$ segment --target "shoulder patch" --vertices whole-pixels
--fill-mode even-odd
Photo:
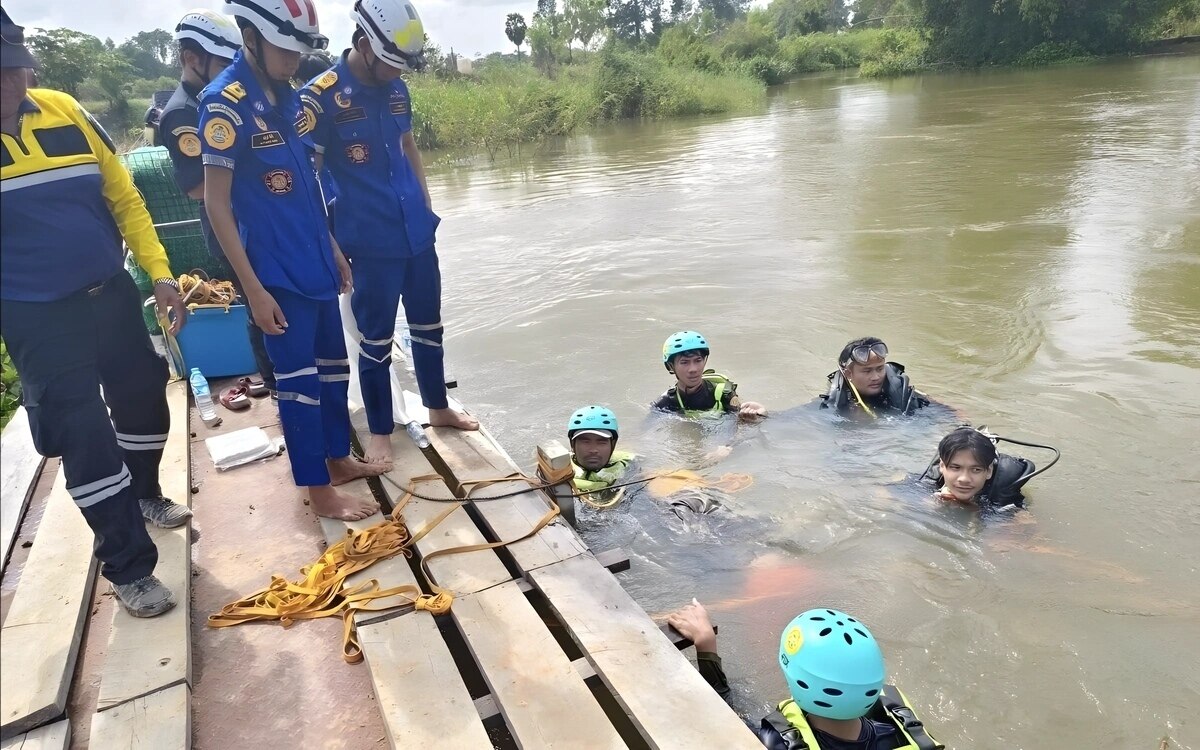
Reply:
[[[195,129],[188,129],[193,132],[187,132],[179,136],[177,141],[179,152],[188,157],[200,157],[202,150],[201,144]]]
[[[303,89],[300,91],[300,99],[303,107],[312,109],[316,114],[323,114],[324,111],[317,96],[313,92]]]
[[[217,119],[212,119],[207,122],[204,129],[204,140],[210,146],[218,150],[226,150],[232,147],[236,140],[236,130],[227,122]]]
[[[180,136],[186,133],[195,134],[199,132],[197,127],[187,126],[181,126],[170,130],[171,135]]]
[[[213,102],[206,105],[206,111],[213,114],[219,114],[229,119],[237,126],[241,126],[243,123],[241,116],[232,108],[220,102]]]
[[[221,93],[222,96],[232,102],[238,102],[247,95],[244,87],[240,82],[234,81],[226,86]]]
[[[320,76],[317,80],[309,85],[316,93],[321,93],[336,83],[338,79],[336,71],[331,69]]]

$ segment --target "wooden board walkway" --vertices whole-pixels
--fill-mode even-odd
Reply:
[[[423,532],[453,503],[461,504],[413,545],[413,560],[399,555],[358,574],[347,585],[374,578],[382,587],[439,585],[455,595],[450,611],[441,617],[406,606],[354,615],[365,665],[342,663],[335,620],[305,621],[288,630],[267,623],[214,631],[203,626],[205,618],[222,604],[318,558],[321,547],[383,520],[381,515],[351,523],[315,518],[291,483],[285,458],[216,474],[203,446],[203,437],[255,424],[278,435],[272,403],[257,401],[254,414],[226,414],[227,426],[189,436],[186,386],[178,382],[168,391],[173,423],[161,470],[164,494],[184,503],[192,500],[193,462],[200,467],[197,519],[207,523],[217,546],[197,556],[191,529],[151,530],[161,554],[157,572],[181,601],[175,613],[138,621],[114,606],[102,607],[92,670],[76,678],[95,686],[94,701],[68,705],[68,692],[90,694],[71,678],[81,645],[95,574],[87,526],[57,478],[3,627],[3,745],[0,750],[75,747],[181,749],[231,746],[337,746],[356,750],[376,747],[571,748],[759,747],[758,742],[566,522],[559,518],[525,541],[429,559],[427,581],[418,563],[436,551],[523,537],[553,507],[550,495],[516,474],[515,463],[486,431],[429,430],[432,446],[424,453],[398,431],[393,441],[392,482],[353,482],[345,491],[399,502],[413,477],[426,477],[414,489],[432,499],[409,498],[402,512],[411,533]],[[38,472],[5,486],[24,508]],[[478,480],[500,480],[465,497]],[[196,616],[188,611],[196,574]],[[366,430],[360,408],[353,425]],[[515,491],[511,498],[476,500]]]
[[[44,462],[34,447],[27,414],[24,408],[18,408],[0,436],[0,456],[4,457],[0,465],[0,545],[2,549],[0,556],[0,568],[7,566],[11,550]]]

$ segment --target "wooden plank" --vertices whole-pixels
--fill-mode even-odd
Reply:
[[[0,436],[0,455],[3,459],[0,463],[0,545],[0,567],[7,565],[11,549],[17,535],[31,496],[45,459],[34,448],[29,425],[27,412],[22,408],[18,408]]]
[[[65,488],[65,473],[60,471],[48,498],[45,512],[0,636],[0,712],[2,716],[0,735],[5,737],[21,733],[61,716],[65,710],[69,685],[78,653],[84,619],[90,605],[96,565],[92,552],[93,534]]]
[[[601,678],[616,697],[651,747],[714,747],[753,750],[762,747],[737,716],[709,686],[620,585],[592,556],[582,556],[532,572],[529,577],[543,594]]]
[[[70,724],[66,718],[56,723],[42,726],[27,733],[11,738],[0,743],[0,750],[65,750],[69,745],[71,735]]]
[[[191,745],[190,690],[186,684],[180,684],[130,701],[109,710],[98,713],[93,718],[88,747],[98,750],[186,750]]]
[[[366,662],[371,672],[376,698],[393,748],[456,748],[490,750],[492,744],[460,675],[447,646],[431,614],[421,611],[400,617],[359,627],[358,631]]]
[[[600,706],[550,632],[515,583],[510,582],[469,596],[456,599],[450,613],[462,633],[519,748],[622,748],[626,747]],[[660,679],[646,680],[662,689]],[[705,744],[696,746],[713,747],[718,745]]]
[[[164,530],[149,525],[148,530],[158,549],[159,558],[154,573],[174,594],[177,604],[171,611],[153,618],[133,618],[119,606],[113,608],[112,622],[97,702],[97,711],[109,710],[130,700],[173,685],[191,682],[190,613],[191,557],[190,522],[178,528]],[[185,383],[177,382],[166,387],[171,417],[171,427],[161,463],[160,478],[163,494],[181,504],[190,504],[189,453],[189,408]]]
[[[492,550],[480,550],[434,558],[427,566],[435,583],[456,593],[473,593],[513,578]],[[463,508],[454,511],[417,542],[417,549],[423,556],[440,549],[486,543],[487,541]],[[382,481],[381,485],[393,503],[398,502],[403,494],[397,487],[407,487],[411,477],[433,474],[433,469],[420,451],[404,433],[398,432],[393,437],[393,469],[388,475],[391,481]],[[410,532],[415,535],[446,510],[446,503],[412,498],[402,511]],[[453,498],[443,482],[422,482],[417,491],[428,496]],[[359,412],[353,415],[354,424],[360,435],[367,434],[364,414]]]
[[[467,432],[451,428],[436,428],[427,429],[432,446],[446,464],[459,484],[472,480],[498,478],[519,470],[485,430]],[[525,487],[531,490],[506,500],[476,502],[475,506],[490,532],[499,540],[517,539],[529,532],[552,506],[548,496],[522,479],[487,486],[476,493],[482,497],[501,494]],[[586,546],[563,519],[557,519],[532,538],[507,547],[522,571],[529,571],[579,555],[587,550]]]

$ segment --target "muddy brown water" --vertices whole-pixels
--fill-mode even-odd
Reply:
[[[644,453],[648,468],[690,466],[706,449],[735,441],[720,470],[752,473],[756,482],[709,516],[680,520],[642,493],[610,513],[580,512],[584,535],[598,548],[621,545],[634,559],[624,584],[648,611],[664,612],[696,596],[714,611],[738,711],[758,717],[786,694],[775,660],[780,630],[792,616],[814,605],[844,608],[868,623],[885,647],[889,670],[939,739],[956,748],[1113,748],[1200,747],[1200,468],[1200,56],[1148,58],[1060,69],[924,76],[880,83],[839,76],[806,79],[772,93],[761,111],[737,117],[624,125],[525,150],[514,158],[437,167],[429,178],[440,214],[448,356],[460,393],[519,461],[528,466],[536,441],[562,435],[567,415],[580,404],[607,403],[622,419],[622,446]],[[1063,450],[1062,462],[1028,486],[1030,512],[997,520],[939,505],[904,478],[923,469],[941,435],[959,419]],[[922,389],[959,412],[869,425],[841,425],[809,407],[845,340],[870,333],[882,337]],[[648,418],[645,406],[670,384],[659,358],[662,339],[681,327],[702,330],[713,346],[712,364],[775,413],[763,425],[743,429]],[[1045,452],[1007,447],[1042,464]]]

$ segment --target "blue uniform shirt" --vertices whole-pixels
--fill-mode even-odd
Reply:
[[[300,133],[312,138],[316,151],[324,155],[324,163],[338,187],[337,218],[334,229],[338,244],[349,257],[397,258],[416,255],[432,249],[439,218],[427,208],[422,187],[402,148],[401,137],[411,130],[411,107],[408,87],[399,78],[383,86],[368,86],[355,79],[344,53],[340,61],[330,70],[314,79],[300,90]]]
[[[231,202],[238,224],[240,237],[256,275],[263,286],[281,288],[315,300],[336,299],[340,283],[309,145],[295,130],[299,112],[295,93],[285,84],[276,89],[277,106],[271,105],[248,64],[240,50],[231,64],[201,92],[199,126],[204,164],[233,169]]]

